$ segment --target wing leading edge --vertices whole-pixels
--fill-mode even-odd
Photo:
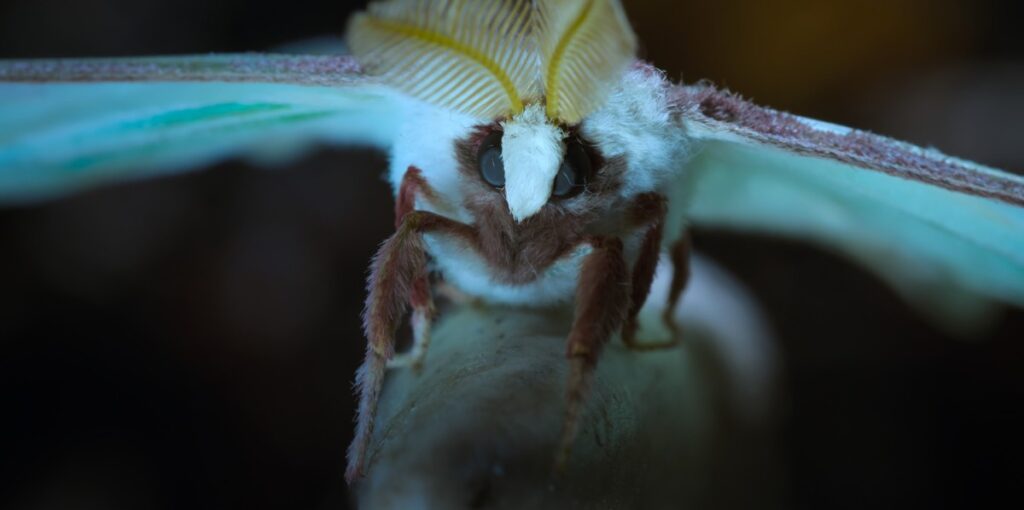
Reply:
[[[680,87],[677,92],[681,125],[701,146],[673,190],[671,218],[679,228],[685,222],[711,227],[784,236],[809,241],[841,252],[877,273],[900,293],[941,322],[966,329],[985,316],[993,300],[1024,306],[1024,178],[875,135],[762,108],[710,87]]]
[[[363,74],[352,57],[242,54],[232,55],[85,60],[0,61],[0,203],[22,203],[47,198],[105,183],[179,172],[233,156],[243,156],[262,162],[276,162],[318,143],[390,147],[400,114],[391,91]]]

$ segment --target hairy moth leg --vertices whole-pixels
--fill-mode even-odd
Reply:
[[[416,371],[421,370],[430,341],[430,329],[436,314],[431,292],[429,274],[425,269],[413,283],[409,298],[412,309],[411,321],[413,336],[413,346],[408,353],[396,355],[386,364],[390,368],[409,367]],[[396,231],[400,228],[405,216],[414,210],[416,197],[421,195],[432,202],[436,202],[436,194],[423,177],[420,169],[411,165],[403,176],[395,206],[395,221]]]
[[[675,309],[682,294],[688,285],[691,275],[690,261],[692,246],[692,237],[688,228],[672,246],[670,252],[670,258],[674,267],[667,303],[663,313],[663,320],[670,330],[674,333],[674,337],[678,338],[681,332],[681,328],[675,317]]]
[[[555,472],[563,471],[569,458],[595,368],[602,349],[614,334],[622,328],[630,305],[628,270],[624,258],[622,241],[617,238],[595,238],[590,240],[593,250],[584,260],[577,290],[577,301],[575,318],[568,338],[567,355],[570,361],[570,371],[567,387],[566,413],[555,461]]]
[[[667,213],[666,198],[653,192],[637,196],[631,207],[631,219],[635,224],[648,226],[641,245],[639,255],[631,273],[631,296],[629,312],[622,333],[623,342],[631,349],[643,351],[670,348],[678,345],[678,339],[674,335],[671,340],[663,342],[638,342],[635,335],[638,327],[638,315],[646,301],[655,275],[661,248],[664,220]]]
[[[410,301],[412,308],[411,322],[413,337],[413,345],[409,352],[396,355],[388,362],[388,368],[398,368],[407,367],[416,372],[421,371],[430,342],[431,326],[436,316],[436,312],[431,293],[429,276],[425,274],[414,281],[412,287]]]
[[[356,375],[356,387],[360,395],[355,436],[348,450],[348,465],[345,478],[350,482],[361,476],[367,449],[372,435],[377,406],[387,362],[394,355],[394,337],[405,310],[408,298],[415,289],[416,282],[426,269],[427,256],[422,236],[425,232],[440,232],[465,237],[474,235],[472,229],[465,225],[429,212],[413,211],[405,215],[397,232],[384,243],[373,260],[368,285],[368,295],[364,312],[364,329],[368,342],[365,360]]]

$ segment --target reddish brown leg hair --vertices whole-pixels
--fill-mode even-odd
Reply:
[[[674,312],[682,293],[687,286],[691,275],[690,263],[692,240],[690,232],[686,230],[680,239],[673,244],[670,252],[670,256],[674,269],[667,305],[663,313],[663,319],[673,333],[675,338],[679,338],[681,331],[680,325],[676,323]]]
[[[647,298],[654,278],[659,258],[663,233],[663,225],[667,210],[666,199],[660,195],[651,193],[638,196],[632,207],[632,221],[638,225],[649,225],[641,246],[639,255],[632,272],[631,303],[622,334],[623,342],[632,350],[652,350],[670,348],[677,344],[676,338],[666,342],[651,342],[643,343],[637,342],[635,336],[637,329],[637,317]]]
[[[388,363],[389,368],[407,366],[418,372],[421,368],[430,342],[430,329],[436,314],[431,292],[429,274],[424,270],[412,284],[409,300],[412,308],[411,322],[413,334],[413,345],[410,352],[393,358]],[[396,230],[400,229],[405,216],[414,210],[417,195],[432,201],[436,201],[436,194],[423,177],[420,169],[411,165],[403,176],[395,206],[395,222]]]
[[[436,195],[423,177],[420,169],[414,166],[409,166],[403,177],[395,204],[395,226],[396,230],[400,228],[404,217],[415,209],[415,201],[417,196],[423,196],[429,199],[433,199]]]
[[[396,354],[388,361],[387,368],[402,368],[407,367],[418,373],[422,370],[426,354],[430,344],[432,323],[436,316],[436,309],[433,301],[429,274],[425,270],[412,284],[409,300],[412,310],[410,322],[413,335],[413,345],[408,352]]]
[[[345,478],[350,482],[361,477],[367,449],[372,435],[376,410],[387,362],[394,355],[394,336],[409,301],[416,302],[417,286],[425,274],[427,258],[422,234],[428,232],[440,232],[472,239],[473,231],[468,226],[428,212],[413,211],[404,214],[397,232],[384,243],[373,260],[368,285],[368,295],[364,312],[364,329],[368,342],[365,360],[356,375],[356,387],[360,397],[355,437],[348,450],[348,465]]]
[[[555,462],[556,472],[561,472],[567,463],[577,431],[595,366],[602,349],[614,333],[620,330],[624,323],[629,309],[629,275],[623,255],[622,241],[616,238],[594,238],[589,240],[594,250],[584,259],[577,291],[576,315],[568,340],[567,354],[571,363],[567,389],[567,409]]]

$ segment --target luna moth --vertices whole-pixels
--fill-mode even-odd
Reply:
[[[636,60],[637,40],[618,0],[526,1],[394,0],[373,3],[349,23],[350,56],[229,55],[91,60],[9,61],[0,63],[0,201],[9,204],[45,200],[106,183],[179,172],[234,155],[278,162],[318,143],[369,145],[390,153],[389,179],[396,195],[396,230],[373,261],[365,317],[367,359],[357,376],[360,398],[359,421],[349,455],[349,480],[360,477],[386,366],[423,363],[435,313],[431,289],[441,279],[464,294],[491,303],[576,310],[566,352],[570,362],[566,413],[556,463],[565,464],[601,348],[617,334],[632,348],[644,350],[662,346],[638,339],[636,316],[643,307],[660,251],[670,252],[677,267],[669,299],[673,303],[686,288],[690,225],[786,236],[837,249],[881,276],[907,299],[951,321],[967,321],[978,303],[1024,304],[1024,178],[872,134],[766,109],[707,85],[676,85],[651,65]],[[410,306],[414,338],[412,355],[394,359],[395,330]]]

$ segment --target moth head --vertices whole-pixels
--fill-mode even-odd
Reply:
[[[676,175],[680,166],[694,154],[685,132],[679,129],[673,116],[672,84],[662,72],[647,64],[637,63],[630,68],[611,91],[605,103],[581,121],[579,125],[568,127],[545,121],[539,106],[528,107],[522,116],[478,130],[475,137],[476,171],[480,179],[492,187],[503,191],[511,213],[517,221],[522,221],[534,214],[547,203],[561,203],[577,212],[584,205],[610,204],[608,200],[590,200],[582,202],[569,200],[585,191],[591,196],[615,194],[607,199],[626,199],[637,194],[657,191]]]
[[[580,142],[570,135],[588,114],[600,108],[634,58],[637,42],[618,0],[498,0],[487,2],[463,0],[393,0],[371,3],[366,13],[355,16],[349,26],[348,43],[359,60],[388,84],[421,101],[478,119],[480,124],[498,123],[502,135],[487,138],[479,156],[481,175],[493,186],[502,188],[511,215],[518,223],[536,214],[548,201],[580,191],[589,166]]]

